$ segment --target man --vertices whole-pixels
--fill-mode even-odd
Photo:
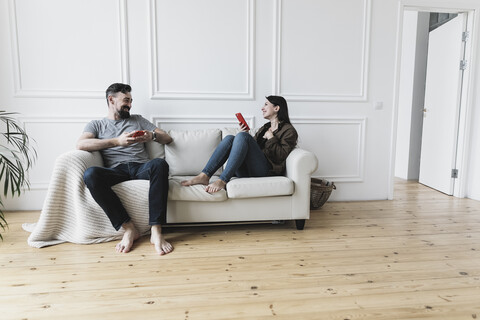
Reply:
[[[140,115],[129,115],[132,104],[131,87],[127,84],[115,83],[107,88],[106,93],[108,108],[108,116],[100,120],[93,120],[87,124],[77,143],[77,149],[88,151],[101,151],[105,167],[89,167],[84,174],[84,180],[92,195],[95,200],[105,212],[116,230],[123,227],[125,231],[121,242],[116,245],[116,252],[129,253],[135,240],[139,238],[140,234],[131,220],[120,200],[111,187],[121,182],[136,179],[150,180],[149,199],[149,225],[151,225],[151,241],[159,255],[167,254],[173,250],[173,246],[163,238],[160,226],[166,222],[166,216],[168,189],[168,173],[169,167],[165,160],[159,158],[150,160],[144,143],[152,140],[164,144],[170,143],[172,139],[167,133],[161,130]]]

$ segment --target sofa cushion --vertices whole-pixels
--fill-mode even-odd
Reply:
[[[226,137],[228,135],[234,135],[234,136],[240,132],[240,128],[238,127],[226,127],[222,129],[222,139]],[[260,128],[251,128],[249,132],[250,135],[254,136],[258,130]]]
[[[227,200],[227,195],[225,190],[221,190],[212,194],[205,191],[205,185],[182,186],[181,181],[190,179],[194,176],[174,176],[169,179],[169,187],[168,200],[194,201],[223,201]],[[213,177],[211,180],[212,182],[219,177]]]
[[[217,129],[207,129],[205,130],[192,130],[186,131],[174,130],[170,130],[169,133],[173,140],[170,144],[165,145],[165,159],[170,166],[170,176],[189,176],[199,174],[206,164],[215,149],[221,140],[221,130]],[[220,169],[214,174],[218,176],[221,172]]]
[[[236,127],[224,127],[226,128],[222,128],[222,139],[223,139],[228,135],[234,135],[234,136],[240,132],[240,128]]]
[[[249,178],[234,178],[226,185],[228,198],[250,198],[274,196],[279,196],[292,195],[294,191],[294,184],[292,180],[283,176],[273,176],[271,177]]]
[[[165,158],[165,148],[163,144],[154,141],[150,141],[146,143],[146,148],[150,159],[161,158]]]

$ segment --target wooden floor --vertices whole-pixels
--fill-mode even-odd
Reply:
[[[313,211],[304,231],[297,231],[292,223],[247,225],[179,227],[165,229],[166,234],[176,250],[167,256],[156,256],[147,238],[142,238],[129,254],[114,253],[115,242],[91,245],[62,244],[41,249],[30,248],[27,244],[28,233],[21,229],[22,222],[35,222],[40,212],[9,212],[6,216],[9,226],[0,245],[0,319],[271,319],[480,319],[480,202],[446,196],[416,183],[396,181],[394,201],[344,202],[328,202],[321,210]]]

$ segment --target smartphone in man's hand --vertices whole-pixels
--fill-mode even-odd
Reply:
[[[137,137],[145,135],[145,131],[143,130],[138,130],[137,132],[136,130],[132,136],[133,137]]]

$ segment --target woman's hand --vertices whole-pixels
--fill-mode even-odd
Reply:
[[[273,133],[272,128],[269,128],[265,133],[263,137],[263,138],[268,139],[270,139],[274,137]]]
[[[242,132],[247,132],[249,131],[245,125],[241,123],[239,123],[240,129]]]

